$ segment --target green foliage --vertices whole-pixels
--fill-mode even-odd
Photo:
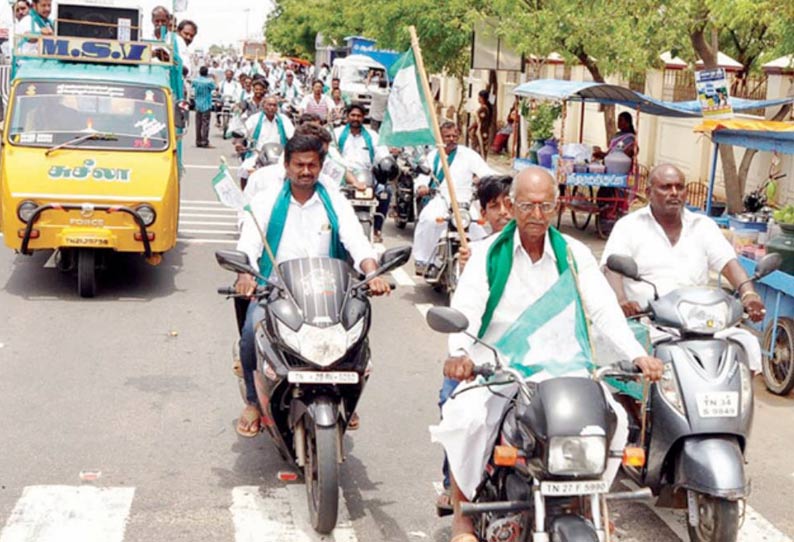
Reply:
[[[560,104],[544,103],[540,103],[534,110],[530,110],[527,119],[531,138],[537,140],[545,140],[551,138],[553,135],[554,122],[561,116],[562,108]]]

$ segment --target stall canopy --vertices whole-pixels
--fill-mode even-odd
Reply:
[[[514,95],[538,99],[581,101],[624,106],[648,114],[660,116],[697,118],[702,116],[699,101],[673,102],[662,101],[620,86],[603,83],[542,79],[523,83],[513,90]],[[738,112],[776,106],[794,101],[794,96],[772,100],[749,100],[731,97],[730,101],[734,111]]]
[[[785,154],[794,154],[794,123],[758,120],[735,119],[737,120],[706,120],[694,129],[697,132],[710,134],[714,145],[709,183],[706,213],[710,215],[711,211],[719,148],[721,144],[735,145],[760,151],[777,152]]]
[[[756,120],[706,120],[694,129],[696,132],[709,133],[714,143],[733,145],[768,152],[778,152],[784,154],[794,154],[794,123]]]

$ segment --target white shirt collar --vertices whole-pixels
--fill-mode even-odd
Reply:
[[[547,230],[544,240],[543,257],[537,262],[532,262],[535,265],[541,262],[546,256],[550,257],[555,264],[557,260],[551,244],[548,231]],[[514,246],[514,253],[520,251],[524,253],[531,263],[531,259],[521,243],[520,233],[518,227],[516,227],[513,240]]]

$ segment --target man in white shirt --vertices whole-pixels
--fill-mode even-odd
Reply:
[[[421,176],[416,179],[417,197],[429,196],[431,189],[438,189],[438,194],[425,206],[420,215],[415,230],[413,255],[416,263],[416,273],[423,276],[432,256],[434,248],[444,230],[446,223],[438,223],[437,218],[447,216],[450,204],[442,166],[437,148],[428,155],[429,166],[434,177]],[[467,147],[458,144],[459,130],[454,123],[446,122],[441,125],[441,133],[445,148],[458,202],[471,203],[474,190],[474,176],[479,178],[498,174],[483,160],[480,155]]]
[[[300,100],[303,96],[299,83],[295,80],[294,73],[290,70],[288,70],[279,88],[279,93],[283,100],[291,103],[296,100]]]
[[[190,47],[197,34],[197,27],[196,23],[190,20],[182,20],[177,27],[177,34],[176,41],[177,51],[183,65],[187,70],[185,77],[195,76],[196,72]]]
[[[241,96],[243,90],[239,82],[234,79],[234,74],[233,70],[229,69],[225,71],[225,78],[218,83],[218,89],[221,96],[221,103],[227,103],[231,106],[237,102]],[[220,110],[216,115],[216,126],[220,126],[221,116]],[[217,61],[213,63],[217,64]]]
[[[722,274],[735,287],[743,283],[740,294],[745,309],[754,321],[761,321],[765,313],[764,305],[751,282],[746,282],[748,276],[737,259],[735,252],[714,221],[707,216],[693,213],[684,207],[686,199],[685,176],[676,166],[665,164],[654,168],[648,176],[648,189],[649,205],[622,218],[615,224],[602,255],[601,264],[626,316],[636,315],[645,309],[654,296],[651,285],[627,279],[605,268],[607,259],[612,254],[630,256],[637,262],[640,275],[657,286],[660,296],[678,288],[688,286],[704,286],[708,284],[710,271]]]
[[[245,122],[246,132],[251,143],[256,150],[268,143],[278,143],[284,147],[294,133],[294,126],[288,118],[278,112],[278,99],[273,96],[266,96],[263,100],[263,110],[251,115]],[[250,170],[254,169],[255,155],[247,156],[240,167],[240,180],[247,180]],[[239,153],[245,153],[246,147],[242,141],[235,141],[235,150]]]
[[[499,235],[494,236],[475,247],[450,305],[464,314],[469,322],[468,332],[493,345],[530,309],[534,310],[547,293],[558,287],[564,276],[570,279],[572,266],[576,268],[573,286],[565,286],[565,293],[580,300],[585,312],[597,328],[608,330],[617,346],[650,379],[659,380],[664,367],[659,360],[648,356],[629,328],[590,250],[582,243],[549,227],[558,210],[557,182],[545,169],[531,166],[516,176],[511,191],[516,219],[508,224]],[[455,511],[452,529],[453,539],[462,542],[476,542],[471,520],[460,514],[460,503],[471,500],[482,478],[501,419],[501,413],[510,401],[482,389],[459,394],[444,405],[442,424],[431,428],[433,440],[442,444],[448,455],[452,477],[452,499]],[[472,379],[475,364],[489,363],[493,359],[489,352],[465,334],[459,333],[449,337],[449,357],[444,366],[444,376],[466,381]],[[628,435],[626,413],[604,389],[605,397],[618,417],[618,423],[609,450],[623,449]],[[562,318],[559,330],[574,342],[577,334],[575,317]],[[621,459],[610,458],[604,477],[611,482],[617,472]],[[488,270],[495,264],[507,270],[500,281],[489,276]],[[554,376],[541,367],[529,380],[538,381]],[[590,373],[583,367],[565,375],[583,376]],[[540,344],[535,347],[547,351],[556,345]]]
[[[276,262],[271,262],[265,253],[261,233],[252,217],[248,216],[243,225],[237,249],[247,254],[252,265],[258,265],[264,276],[269,276],[274,265],[288,260],[309,257],[338,257],[344,251],[349,253],[357,269],[364,274],[373,273],[378,267],[376,252],[365,237],[350,203],[338,193],[326,190],[318,180],[324,157],[322,140],[310,136],[298,135],[290,140],[285,149],[285,166],[288,180],[280,186],[275,185],[258,194],[250,204],[253,213],[270,243]],[[250,437],[258,434],[260,416],[253,379],[256,362],[254,324],[262,319],[265,310],[254,300],[249,306],[242,334],[240,350],[246,388],[247,404],[238,422],[237,430],[240,435]],[[239,295],[252,296],[258,283],[253,276],[239,273],[235,287]],[[390,290],[386,281],[379,277],[370,281],[369,288],[373,295],[387,294]],[[284,202],[288,198],[284,216],[275,216]],[[277,231],[279,222],[283,229]]]
[[[18,34],[54,35],[54,23],[48,18],[52,12],[52,0],[33,0],[31,8],[28,13],[23,18],[16,22],[15,31]],[[22,54],[36,54],[38,50],[38,41],[34,38],[20,38],[19,43],[19,49]]]

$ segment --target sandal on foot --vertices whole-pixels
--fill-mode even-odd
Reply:
[[[248,438],[256,437],[260,431],[260,423],[261,413],[258,407],[251,405],[247,405],[239,417],[236,430],[239,435]]]
[[[354,431],[360,428],[360,418],[358,414],[354,412],[351,417],[349,422],[348,423],[347,430],[350,431]]]

